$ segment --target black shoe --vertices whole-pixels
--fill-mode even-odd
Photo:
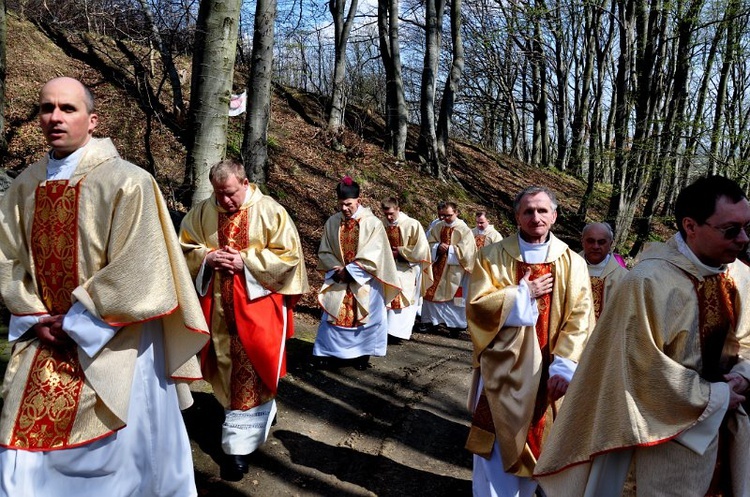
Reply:
[[[313,356],[311,361],[310,366],[315,369],[322,370],[329,369],[330,365],[328,357],[320,356]]]
[[[387,344],[390,345],[399,345],[403,342],[402,338],[390,335],[388,335]]]
[[[363,371],[371,367],[369,360],[370,356],[368,355],[366,356],[362,356],[356,359],[354,365],[355,370]]]
[[[220,470],[220,475],[223,480],[230,481],[238,481],[242,479],[244,474],[249,473],[249,466],[246,455],[227,455],[225,461]]]
[[[448,328],[449,334],[450,337],[456,339],[460,338],[461,334],[466,330],[463,328]]]

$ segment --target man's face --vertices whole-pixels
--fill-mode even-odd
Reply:
[[[59,159],[69,155],[85,145],[88,141],[97,123],[98,118],[96,114],[88,112],[86,107],[85,92],[81,84],[72,78],[59,78],[49,82],[40,90],[39,107],[39,120],[41,129],[48,143],[54,152],[54,157]]]
[[[484,231],[489,225],[489,223],[485,215],[481,215],[476,217],[476,227],[480,230]]]
[[[230,213],[237,212],[245,200],[249,182],[247,178],[240,181],[235,174],[230,174],[222,181],[212,181],[213,190],[218,204],[225,210]]]
[[[346,219],[350,219],[354,215],[358,208],[360,204],[360,198],[351,198],[347,199],[338,199],[338,207],[339,209]]]
[[[588,263],[594,265],[601,263],[609,253],[613,242],[607,229],[599,225],[595,225],[588,228],[582,238],[582,241],[585,257]]]
[[[441,220],[448,224],[453,223],[457,218],[457,214],[452,207],[445,207],[439,211],[439,216]]]
[[[541,243],[545,241],[552,225],[556,222],[557,212],[552,208],[552,204],[548,195],[542,191],[537,193],[525,195],[521,200],[519,207],[515,215],[517,223],[526,240],[533,243]]]
[[[389,223],[394,223],[398,217],[400,210],[399,208],[395,207],[388,207],[390,208],[385,208],[382,210],[383,214]]]
[[[715,211],[701,226],[692,218],[683,218],[683,224],[687,237],[687,244],[700,261],[709,266],[714,267],[733,262],[750,241],[745,228],[750,222],[750,204],[746,198],[734,204],[728,197],[721,197],[717,200]],[[736,237],[732,232],[736,232]]]

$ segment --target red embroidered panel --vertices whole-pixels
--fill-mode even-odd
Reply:
[[[398,226],[387,226],[386,231],[388,238],[390,246],[392,249],[403,246],[401,232]],[[398,294],[392,301],[388,306],[390,309],[397,310],[406,307],[405,303],[401,294]]]
[[[32,253],[35,265],[36,276],[39,292],[46,307],[52,315],[63,314],[70,308],[72,291],[78,286],[77,275],[77,240],[78,188],[68,186],[68,181],[49,181],[37,187],[32,233]]]
[[[359,238],[359,225],[357,219],[344,219],[339,230],[339,237],[340,245],[345,265],[355,261],[358,248]],[[355,327],[361,324],[357,315],[357,308],[353,293],[347,284],[346,293],[334,325],[344,327]]]
[[[448,255],[447,251],[437,257],[432,266],[433,274],[433,283],[429,289],[425,292],[424,300],[433,301],[435,297],[435,293],[440,283],[447,264]],[[443,226],[440,235],[440,243],[451,245],[452,235],[454,228]]]
[[[238,250],[243,250],[249,246],[248,216],[248,209],[241,210],[231,213],[219,212],[218,223],[218,240],[220,248],[229,247]],[[221,297],[221,303],[229,335],[237,335],[237,328],[235,319],[234,304],[233,276],[225,273],[220,273]]]
[[[230,338],[230,353],[232,365],[230,378],[231,392],[230,409],[235,410],[247,410],[262,404],[274,397],[270,390],[263,382],[250,361],[238,335],[232,335]]]
[[[547,392],[547,382],[549,375],[548,370],[551,360],[548,341],[549,336],[550,309],[552,292],[537,298],[537,303],[539,315],[536,325],[536,332],[538,341],[542,354],[542,373],[535,403],[534,413],[527,438],[527,442],[532,452],[537,459],[540,455],[545,424],[545,414],[548,407]],[[530,280],[535,280],[543,275],[552,273],[553,263],[529,264],[521,262],[517,263],[516,280],[519,284],[527,269],[531,269]]]
[[[387,226],[386,230],[389,242],[391,248],[395,248],[403,246],[402,236],[399,228],[396,224],[392,226]]]
[[[722,375],[727,372],[720,369],[721,354],[729,331],[736,327],[736,316],[734,306],[737,290],[733,280],[724,273],[709,276],[700,281],[692,277],[698,300],[701,353],[703,365],[701,377],[709,381],[722,381]]]
[[[486,240],[486,235],[475,235],[474,238],[477,249],[480,249],[484,247]]]

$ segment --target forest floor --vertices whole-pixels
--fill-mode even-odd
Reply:
[[[210,392],[210,386],[204,382],[194,385],[195,405],[183,413],[192,442],[199,495],[216,497],[265,496],[471,496],[471,456],[463,447],[468,432],[469,416],[465,406],[471,375],[471,343],[466,335],[452,340],[444,332],[414,334],[412,340],[389,346],[386,357],[371,359],[372,368],[363,372],[346,366],[337,370],[321,370],[311,367],[310,362],[317,321],[310,316],[297,314],[296,337],[288,342],[288,373],[281,383],[278,395],[278,417],[266,443],[251,456],[250,472],[239,482],[221,480],[219,463],[223,460],[219,432],[224,411]]]

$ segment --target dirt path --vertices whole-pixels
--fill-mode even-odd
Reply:
[[[464,406],[470,379],[470,343],[467,337],[455,341],[445,335],[416,334],[411,341],[389,346],[386,358],[372,358],[373,368],[362,372],[349,367],[328,371],[317,370],[308,365],[317,323],[310,317],[302,315],[296,320],[297,334],[288,344],[288,374],[280,384],[278,421],[265,445],[252,456],[250,473],[240,482],[224,482],[219,477],[221,408],[204,385],[196,385],[196,404],[184,413],[192,442],[199,496],[412,496],[417,495],[458,496],[471,494],[471,458],[463,447],[468,428],[468,416]]]

